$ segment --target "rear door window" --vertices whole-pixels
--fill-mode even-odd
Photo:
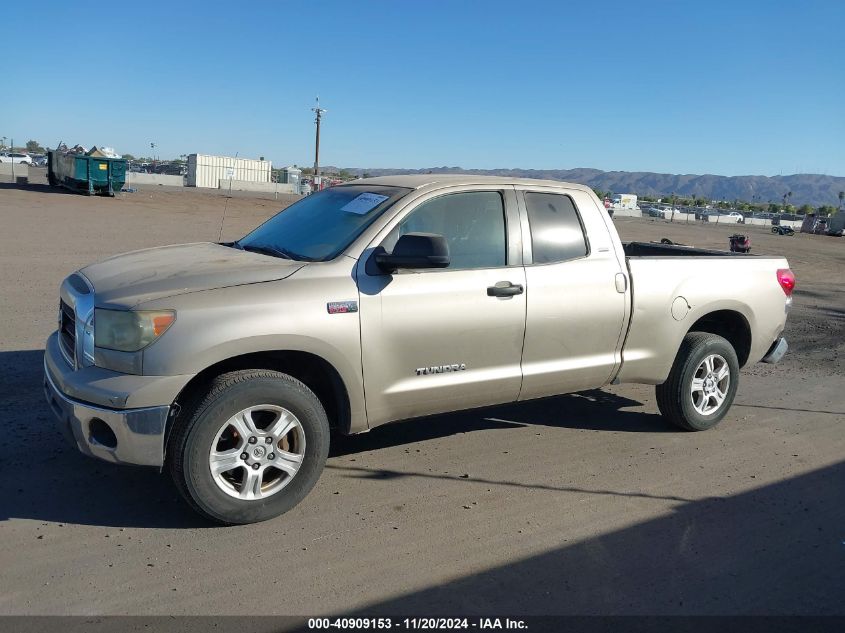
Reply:
[[[531,192],[525,192],[524,196],[529,222],[532,246],[533,263],[540,264],[560,262],[587,256],[587,242],[578,212],[570,196],[562,194]]]

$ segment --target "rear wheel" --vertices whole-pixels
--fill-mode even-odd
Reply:
[[[738,385],[739,366],[735,350],[727,340],[715,334],[699,332],[691,332],[684,338],[666,383],[656,387],[657,405],[663,417],[681,428],[692,431],[707,430],[717,425],[727,413],[734,399]]]
[[[225,374],[216,379],[207,392],[183,410],[168,443],[170,470],[177,488],[192,507],[205,517],[223,524],[245,524],[270,519],[291,509],[308,494],[321,474],[329,449],[329,424],[321,403],[309,388],[289,375],[267,370],[246,370]]]

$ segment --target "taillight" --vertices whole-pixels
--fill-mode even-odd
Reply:
[[[780,285],[787,297],[791,296],[795,287],[796,282],[794,273],[789,269],[777,269],[777,278]]]

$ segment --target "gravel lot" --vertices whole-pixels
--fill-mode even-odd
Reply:
[[[290,200],[217,194],[152,188],[106,200],[62,193],[37,185],[24,189],[0,185],[0,371],[0,475],[6,483],[0,499],[0,614],[441,614],[845,614],[845,381],[843,363],[845,240],[818,236],[779,237],[750,227],[754,253],[786,254],[799,282],[786,334],[792,349],[780,365],[745,368],[735,407],[716,431],[694,434],[673,430],[658,417],[652,387],[625,386],[384,427],[336,445],[320,483],[302,505],[279,519],[251,527],[215,528],[203,524],[177,497],[167,478],[152,470],[115,467],[85,458],[63,442],[41,392],[43,342],[54,328],[58,285],[65,275],[84,264],[112,254],[155,245],[217,239],[224,207],[223,239],[239,237]],[[660,220],[618,219],[622,239],[669,239],[698,246],[725,248],[735,227],[673,224]]]

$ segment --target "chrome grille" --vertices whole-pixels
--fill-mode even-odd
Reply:
[[[65,358],[72,367],[75,366],[76,332],[76,322],[74,310],[63,301],[60,301],[60,314],[59,333],[60,345]]]

